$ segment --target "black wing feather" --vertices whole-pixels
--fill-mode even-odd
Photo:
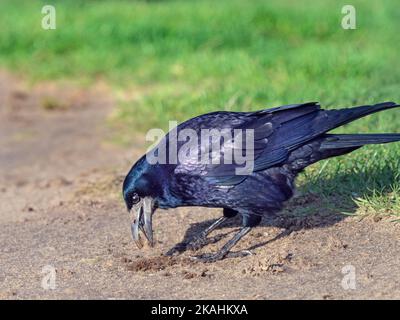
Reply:
[[[183,128],[189,127],[198,131],[203,128],[213,128],[220,129],[224,128],[235,129],[254,129],[254,166],[253,171],[262,171],[284,162],[292,151],[319,136],[337,127],[369,114],[382,110],[397,107],[395,103],[390,102],[346,109],[332,110],[322,110],[316,101],[302,104],[290,105],[253,112],[216,112],[191,119],[178,127]],[[189,170],[185,170],[185,164],[178,164],[176,171],[185,171],[190,174],[201,175],[211,183],[222,186],[232,186],[241,182],[246,179],[248,175],[237,175],[236,169],[245,165],[231,164],[198,164],[197,171],[192,162]]]

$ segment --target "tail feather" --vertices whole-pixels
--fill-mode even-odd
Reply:
[[[326,132],[334,129],[341,126],[358,119],[380,111],[395,108],[400,106],[393,102],[386,102],[373,105],[368,105],[351,108],[344,109],[328,110],[326,112],[327,117],[324,125]]]
[[[381,144],[393,142],[400,141],[400,134],[326,134],[325,138],[321,144],[320,149],[337,149],[348,148],[359,147],[370,144]]]

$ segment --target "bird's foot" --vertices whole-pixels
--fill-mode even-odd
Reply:
[[[218,252],[214,254],[202,254],[202,255],[190,257],[194,260],[206,263],[212,263],[221,260],[225,258],[235,258],[248,256],[253,254],[251,251],[247,250],[242,250],[244,251],[229,252],[225,253],[221,252]]]

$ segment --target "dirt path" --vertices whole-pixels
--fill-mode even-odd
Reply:
[[[0,73],[0,299],[31,298],[105,298],[160,298],[164,299],[189,298],[233,299],[308,298],[334,299],[343,298],[400,298],[400,226],[385,219],[381,220],[316,216],[286,220],[281,217],[264,223],[240,243],[239,249],[252,248],[254,255],[240,259],[228,259],[212,264],[197,263],[189,259],[191,252],[172,258],[163,258],[161,254],[210,223],[220,215],[220,211],[198,208],[156,212],[154,225],[157,244],[154,249],[137,250],[130,238],[129,220],[119,194],[123,176],[142,151],[139,146],[123,149],[106,142],[111,132],[105,120],[116,103],[105,86],[99,84],[89,90],[79,89],[70,84],[43,84],[30,87],[6,72]],[[238,220],[215,232],[225,235],[221,241],[205,248],[203,252],[216,250],[239,224]],[[56,269],[55,290],[42,288],[42,280],[48,273],[46,265]],[[355,289],[345,290],[341,283],[347,271],[350,279],[354,269]],[[291,232],[273,241],[285,228]],[[300,205],[308,199],[306,195],[302,200],[292,206]]]

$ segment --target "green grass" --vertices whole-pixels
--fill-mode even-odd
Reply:
[[[282,104],[309,101],[320,101],[326,107],[341,107],[392,100],[400,102],[400,13],[397,1],[351,1],[357,11],[357,30],[345,30],[341,28],[341,8],[348,2],[299,0],[247,1],[231,0],[205,1],[53,1],[57,11],[57,30],[47,31],[41,29],[41,7],[49,1],[20,1],[2,0],[0,4],[0,65],[13,69],[33,80],[67,78],[80,79],[87,84],[101,77],[127,95],[113,115],[112,122],[123,128],[127,136],[138,130],[143,132],[155,126],[168,128],[168,120],[183,120],[195,115],[216,110],[253,110]],[[400,144],[371,146],[347,156],[313,165],[299,180],[302,188],[329,198],[338,197],[344,209],[355,202],[366,210],[399,214],[399,166]],[[341,132],[400,132],[400,113],[392,110],[366,118],[340,129]]]

